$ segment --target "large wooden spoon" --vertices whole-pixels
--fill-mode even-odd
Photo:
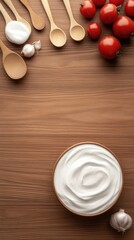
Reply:
[[[46,12],[50,22],[51,26],[51,28],[49,37],[52,44],[57,47],[63,47],[65,44],[67,40],[67,38],[65,32],[55,24],[50,8],[48,1],[49,0],[41,0],[41,1]]]
[[[6,72],[8,76],[12,79],[16,80],[20,79],[24,77],[27,71],[27,67],[22,57],[16,53],[12,51],[8,48],[5,45],[0,38],[0,47],[3,53],[3,65]]]
[[[28,29],[31,34],[32,29],[31,31],[31,27],[29,23],[23,18],[19,15],[16,9],[11,0],[3,0],[14,14],[17,20],[18,21],[23,23]]]
[[[20,1],[26,8],[29,12],[31,19],[33,25],[36,30],[40,30],[39,31],[44,29],[45,27],[45,20],[34,11],[33,10],[30,5],[28,1],[29,0],[20,0]]]
[[[72,39],[76,41],[80,41],[84,39],[85,35],[85,31],[83,27],[79,24],[78,24],[74,18],[71,7],[70,2],[69,0],[63,0],[64,3],[70,19],[70,35]]]

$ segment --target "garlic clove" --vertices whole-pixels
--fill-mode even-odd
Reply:
[[[128,214],[128,218],[129,220],[126,224],[125,228],[128,229],[132,226],[132,219]]]
[[[28,44],[24,45],[24,46],[21,53],[24,57],[28,58],[32,58],[30,57],[34,56],[35,52],[35,50],[34,46],[30,44]]]
[[[41,49],[41,41],[39,40],[40,41],[35,41],[33,44],[35,49],[38,51]]]
[[[125,212],[123,209],[120,209],[119,211],[111,215],[110,222],[110,224],[112,227],[120,232],[124,232],[132,226],[132,220],[131,216],[126,213]]]
[[[119,230],[119,226],[115,216],[115,215],[114,213],[111,217],[110,221],[110,225],[115,229],[117,230],[117,226]]]

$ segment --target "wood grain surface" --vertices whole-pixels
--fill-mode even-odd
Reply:
[[[18,82],[11,81],[6,75],[2,66],[2,61],[0,57],[0,240],[102,240],[125,239],[132,240],[134,235],[134,229],[133,227],[123,236],[109,227],[109,219],[111,214],[121,208],[125,209],[134,218],[134,210],[133,206],[134,202],[134,40],[123,42],[122,56],[116,61],[112,62],[108,62],[101,58],[97,49],[97,42],[92,42],[87,38],[81,43],[76,43],[71,40],[69,34],[69,20],[64,6],[61,0],[49,0],[56,23],[67,32],[68,40],[66,46],[62,49],[57,49],[52,46],[48,39],[49,31],[49,23],[40,1],[35,1],[29,0],[32,6],[39,14],[45,18],[47,27],[43,32],[38,32],[33,29],[33,33],[29,42],[41,39],[42,45],[42,50],[32,59],[27,61],[28,69],[28,73],[25,78]],[[52,176],[54,164],[59,156],[64,150],[72,145],[84,141],[89,141],[101,143],[109,148],[116,154],[120,161],[124,172],[124,186],[122,194],[118,202],[110,211],[97,217],[87,218],[77,216],[69,212],[59,203],[54,193],[52,185]],[[79,5],[80,1],[74,0],[71,3],[76,19],[86,28],[89,21],[85,20],[79,13]],[[21,48],[11,44],[6,40],[4,33],[4,21],[0,13],[0,37],[10,48],[20,53]],[[12,0],[21,16],[31,22],[27,11],[18,0]],[[103,34],[111,34],[111,30],[103,27]],[[13,16],[9,9],[3,4],[6,8],[11,16]],[[98,18],[98,12],[95,18]]]

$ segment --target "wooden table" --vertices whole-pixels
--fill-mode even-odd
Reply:
[[[123,44],[122,56],[116,61],[112,62],[108,62],[101,58],[97,49],[97,42],[93,42],[86,38],[82,43],[78,44],[71,40],[68,33],[69,24],[69,20],[63,4],[60,0],[50,0],[50,2],[54,17],[58,25],[64,29],[68,37],[67,45],[62,49],[55,49],[48,40],[49,28],[49,23],[40,2],[30,0],[32,7],[46,19],[46,30],[40,33],[34,30],[30,42],[41,39],[42,43],[42,51],[32,59],[27,61],[28,69],[28,74],[24,79],[18,82],[11,81],[6,75],[3,69],[1,59],[0,66],[0,240],[61,240],[105,240],[122,239],[122,235],[113,230],[109,225],[109,219],[111,214],[121,208],[125,209],[134,218],[134,210],[133,206],[134,200],[134,60],[134,41]],[[58,157],[64,150],[72,145],[84,141],[89,141],[101,143],[111,149],[119,157],[124,173],[124,186],[122,194],[118,202],[111,210],[104,214],[97,217],[89,218],[79,217],[64,209],[58,201],[54,193],[52,185],[52,179],[53,167]],[[79,13],[79,1],[75,0],[71,2],[76,19],[86,27],[89,21],[85,20]],[[22,47],[17,47],[7,42],[4,35],[4,21],[0,14],[0,35],[2,39],[10,48],[20,53]],[[29,16],[25,8],[17,0],[13,0],[20,14],[30,22]],[[123,239],[133,240],[134,232],[132,227],[124,236]],[[7,7],[6,8],[12,17],[13,16]]]

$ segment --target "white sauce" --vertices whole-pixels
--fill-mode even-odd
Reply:
[[[30,32],[26,25],[21,22],[17,21],[12,21],[10,22],[6,25],[5,32],[7,38],[10,42],[20,45],[25,43],[28,39],[30,35]]]
[[[100,146],[95,144],[89,144],[87,143],[85,144],[78,145],[70,149],[64,154],[61,157],[56,166],[54,176],[54,185],[56,193],[60,201],[70,210],[78,214],[89,215],[93,215],[101,213],[109,208],[115,203],[119,196],[122,190],[123,178],[121,169],[117,159],[113,156],[111,152]]]

